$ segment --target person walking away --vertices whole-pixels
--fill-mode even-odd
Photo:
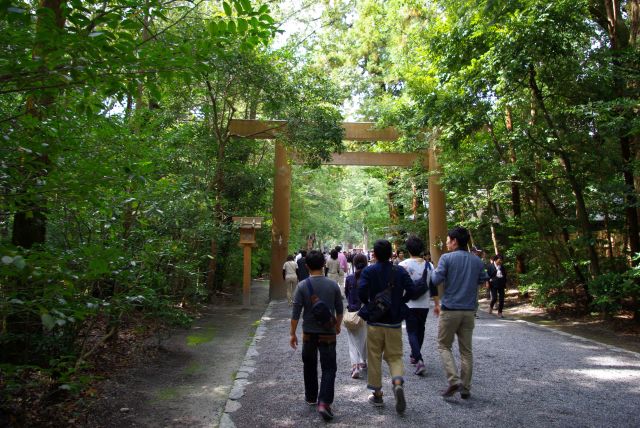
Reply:
[[[503,264],[503,257],[500,253],[493,257],[493,264],[489,266],[488,271],[490,289],[491,297],[489,313],[492,314],[496,300],[498,303],[498,317],[504,318],[502,314],[504,306],[505,292],[507,281],[507,274]]]
[[[341,270],[340,263],[338,259],[338,250],[334,249],[330,251],[330,255],[326,263],[327,277],[332,280],[339,284],[340,284],[340,274]]]
[[[421,376],[426,374],[426,369],[421,351],[424,341],[426,323],[430,305],[430,297],[433,296],[434,300],[439,304],[439,298],[434,286],[433,289],[414,300],[409,300],[407,304],[409,312],[405,321],[407,334],[411,350],[410,359],[410,363],[416,366],[414,373]],[[426,285],[430,283],[431,267],[424,259],[421,255],[424,250],[424,244],[422,240],[415,236],[410,236],[405,244],[411,258],[399,262],[399,265],[407,271],[414,283],[425,281]]]
[[[296,286],[298,282],[297,273],[297,265],[292,254],[287,256],[287,261],[284,263],[282,272],[287,292],[287,297],[289,305],[292,305],[292,300],[294,291]]]
[[[301,256],[299,260],[298,258],[297,265],[297,269],[296,274],[297,272],[298,281],[301,281],[305,279],[309,276],[309,274],[306,263],[306,259],[307,251],[305,250],[301,250]]]
[[[471,381],[473,368],[472,339],[475,322],[475,310],[478,286],[488,279],[483,263],[480,259],[466,250],[470,235],[466,228],[460,227],[455,227],[448,232],[446,243],[449,252],[442,255],[436,268],[431,275],[431,280],[434,285],[443,284],[443,292],[440,298],[440,305],[435,305],[434,313],[440,316],[438,328],[438,349],[450,387],[441,393],[443,397],[449,397],[460,391],[461,398],[466,399],[470,398]],[[455,335],[458,339],[461,364],[460,374],[458,374],[452,350],[452,345]]]
[[[350,359],[352,366],[351,376],[354,380],[360,378],[362,371],[367,368],[366,324],[363,321],[357,329],[346,329]],[[362,305],[358,295],[358,284],[362,271],[368,264],[366,256],[362,254],[358,254],[353,257],[352,261],[355,272],[346,277],[344,290],[347,301],[347,310],[349,313],[358,312]]]
[[[396,403],[396,411],[401,414],[406,408],[406,401],[404,393],[402,335],[402,323],[408,312],[408,308],[405,303],[405,299],[415,299],[425,292],[426,288],[415,285],[408,274],[404,269],[393,266],[390,260],[392,252],[391,243],[387,240],[379,240],[374,243],[373,253],[377,262],[363,269],[358,286],[358,294],[363,306],[359,313],[367,322],[367,342],[368,388],[374,392],[368,399],[375,406],[383,406],[382,380],[381,363],[383,358],[387,362],[392,378],[392,388]],[[389,310],[380,311],[375,308],[385,307]],[[376,314],[380,315],[380,319],[373,319]]]
[[[331,420],[334,416],[331,408],[334,398],[334,387],[337,368],[336,355],[336,335],[340,333],[343,311],[342,297],[339,286],[335,282],[324,276],[323,271],[325,261],[322,252],[313,250],[305,257],[310,276],[298,284],[294,295],[290,328],[290,345],[293,349],[297,349],[298,343],[296,332],[301,314],[303,321],[302,329],[303,335],[302,353],[305,399],[309,405],[317,405],[317,410],[324,420]],[[335,316],[336,322],[335,326],[330,328],[318,323],[312,309],[318,304],[313,301],[312,296],[316,297],[327,306],[330,312]],[[318,353],[321,367],[321,379],[319,389],[317,368],[318,362]]]
[[[345,274],[348,270],[348,263],[346,255],[342,252],[342,247],[340,246],[336,246],[335,248],[338,252],[338,260],[340,264],[341,269],[341,273],[339,275],[339,280],[338,282],[340,286],[344,286],[345,282]]]
[[[431,253],[427,251],[423,256],[425,261],[428,265],[429,270],[433,271],[435,268],[431,259]]]

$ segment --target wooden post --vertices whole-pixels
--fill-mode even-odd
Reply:
[[[447,228],[446,217],[445,196],[440,183],[441,172],[440,167],[437,161],[437,152],[432,142],[429,150],[428,163],[430,173],[428,181],[429,199],[429,231],[430,251],[434,265],[436,265],[440,257],[446,250],[446,244]]]
[[[243,306],[247,307],[251,305],[251,266],[252,244],[243,244]]]
[[[282,143],[276,142],[275,147],[275,160],[274,183],[273,201],[272,216],[273,214],[272,227],[271,264],[270,271],[270,286],[269,295],[270,299],[280,299],[286,297],[286,289],[284,281],[282,277],[282,267],[286,260],[288,252],[288,244],[290,228],[290,208],[291,186],[291,166],[289,163],[286,149]]]

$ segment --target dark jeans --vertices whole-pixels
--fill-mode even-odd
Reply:
[[[409,342],[411,349],[411,354],[410,356],[416,360],[422,360],[423,358],[421,353],[421,349],[424,341],[426,320],[429,310],[428,308],[410,308],[409,313],[405,321]]]
[[[304,333],[303,338],[302,357],[304,370],[305,399],[310,402],[316,401],[327,404],[332,404],[334,399],[334,385],[337,368],[336,357],[336,336],[310,333]],[[321,372],[321,379],[320,388],[318,391],[318,372],[317,374],[318,352],[320,356]]]
[[[505,289],[504,287],[490,287],[491,297],[490,307],[492,310],[497,300],[498,302],[498,313],[501,313],[504,307]]]

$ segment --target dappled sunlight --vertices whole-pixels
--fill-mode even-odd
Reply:
[[[587,357],[584,360],[594,365],[602,366],[617,367],[627,367],[631,366],[635,367],[640,371],[640,361],[633,363],[626,361],[622,360],[618,357],[606,356],[593,356]]]
[[[561,378],[567,378],[578,375],[577,376],[593,380],[602,381],[612,381],[636,385],[640,390],[640,370],[630,369],[610,369],[588,368],[582,369],[569,369],[559,370],[555,371],[560,375]],[[599,386],[591,382],[584,384],[584,386],[593,388]]]

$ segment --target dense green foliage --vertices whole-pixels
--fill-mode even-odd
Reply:
[[[600,311],[611,315],[621,309],[631,309],[639,320],[637,296],[639,285],[633,274],[633,256],[640,251],[638,228],[639,150],[640,130],[638,29],[640,25],[640,6],[636,0],[616,3],[601,1],[485,1],[447,0],[432,2],[407,1],[334,1],[322,11],[322,22],[329,28],[308,39],[306,48],[315,52],[314,61],[359,100],[358,118],[396,126],[404,130],[408,138],[395,144],[377,145],[379,149],[407,151],[425,150],[429,141],[435,142],[444,174],[442,180],[446,193],[449,225],[461,224],[470,228],[476,245],[506,255],[515,282],[523,292],[531,292],[540,305]],[[388,172],[389,195],[407,193],[407,180],[419,183],[417,194],[422,195],[426,180],[416,180],[413,172]],[[412,214],[402,202],[389,199],[391,213],[398,204],[405,215],[391,221],[399,222]],[[399,232],[416,232],[409,226]]]
[[[121,329],[144,330],[157,319],[164,323],[190,322],[182,308],[211,299],[223,290],[234,289],[241,280],[242,254],[237,245],[238,234],[231,221],[233,215],[259,215],[267,218],[254,259],[255,273],[268,270],[273,159],[273,142],[233,138],[228,129],[231,118],[289,119],[294,126],[282,139],[315,165],[341,147],[340,100],[330,83],[285,50],[268,49],[277,29],[270,6],[246,0],[221,1],[139,2],[121,0],[106,2],[90,1],[0,2],[0,190],[0,383],[2,407],[21,406],[3,401],[24,391],[33,376],[50,376],[52,391],[62,392],[74,389],[86,379],[82,370],[98,351],[118,341]]]
[[[348,144],[349,150],[417,152],[434,144],[443,170],[449,225],[463,224],[472,230],[475,245],[506,254],[516,284],[543,306],[613,314],[634,312],[640,320],[638,192],[640,185],[640,60],[638,41],[640,6],[637,0],[617,2],[594,0],[565,1],[371,0],[300,1],[292,12],[290,3],[250,1],[0,0],[0,388],[17,396],[34,373],[49,375],[52,390],[66,391],[80,384],[84,367],[102,346],[118,340],[120,330],[152,319],[188,323],[182,308],[236,288],[241,278],[241,256],[232,215],[265,216],[254,257],[254,274],[266,272],[270,261],[270,220],[274,142],[236,138],[228,132],[230,118],[288,119],[288,128],[278,137],[307,163],[294,169],[291,248],[303,247],[311,235],[319,247],[352,242],[357,248],[381,236],[399,243],[411,232],[427,238],[428,172],[414,169],[313,169],[334,152],[343,150],[340,106],[353,110],[351,120],[368,120],[401,128],[405,137],[393,143]],[[294,16],[310,25],[276,49],[272,43],[284,18]]]

